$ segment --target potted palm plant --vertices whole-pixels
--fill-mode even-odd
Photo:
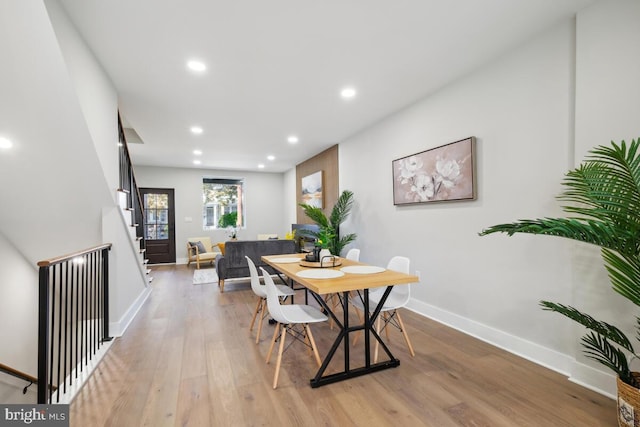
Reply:
[[[356,234],[352,233],[340,237],[339,227],[346,219],[350,213],[353,203],[353,193],[348,190],[344,190],[333,207],[328,219],[323,210],[317,207],[306,204],[300,204],[307,216],[318,225],[320,231],[316,232],[306,230],[302,232],[316,239],[318,246],[324,249],[328,249],[331,254],[339,256],[345,246],[356,239]]]
[[[612,142],[610,146],[599,146],[591,150],[585,161],[577,168],[568,172],[563,182],[565,189],[557,199],[570,204],[562,207],[570,216],[566,218],[549,218],[530,220],[520,220],[514,223],[495,225],[482,231],[480,235],[502,232],[511,236],[516,233],[525,233],[563,237],[599,246],[612,289],[636,305],[640,307],[640,166],[639,139],[628,145],[623,141],[619,144]],[[541,308],[559,313],[579,323],[588,329],[581,342],[585,356],[600,363],[616,373],[618,386],[618,418],[620,426],[637,425],[640,417],[640,373],[631,371],[630,362],[637,356],[630,339],[619,328],[606,322],[597,320],[573,307],[548,301],[540,301]],[[640,318],[636,318],[637,330],[636,339],[640,339]]]

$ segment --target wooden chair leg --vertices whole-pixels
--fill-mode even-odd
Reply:
[[[379,341],[375,339],[374,356],[373,363],[377,363],[379,346]],[[380,336],[381,328],[381,314],[379,314],[376,321],[376,331]]]
[[[319,353],[309,326],[310,325],[306,324],[304,326],[309,340],[311,344],[311,347],[317,363],[318,367],[320,367],[322,363],[320,357],[319,358]]]
[[[263,322],[265,316],[266,310],[266,299],[261,298],[260,305],[260,310],[259,308],[260,314],[258,328],[258,329],[256,337],[256,344],[258,344],[260,339]]]
[[[250,327],[249,331],[251,332],[253,328],[255,321],[257,315],[262,305],[262,298],[258,297],[258,299],[254,312],[252,319],[250,323]]]
[[[283,327],[283,332],[280,339],[281,339],[277,360],[276,368],[274,376],[273,387],[273,389],[276,389],[278,380],[282,357],[284,347],[285,339],[287,332],[286,330],[287,326],[283,324],[282,329]]]
[[[219,284],[220,292],[223,293],[224,291],[224,279],[220,279],[218,283]]]
[[[409,349],[410,353],[412,357],[416,355],[415,354],[414,350],[410,341],[404,325],[401,318],[400,314],[396,309],[396,315],[398,319],[398,322],[400,326],[406,343]]]
[[[390,341],[389,330],[387,323],[388,322],[390,317],[388,312],[385,312],[381,314],[383,314],[383,318],[385,322],[385,326],[384,328],[387,340],[388,341]]]
[[[335,294],[327,294],[325,297],[325,302],[327,305],[335,298]],[[330,315],[329,317],[329,325],[331,330],[333,330],[334,325],[334,321],[332,317]],[[335,303],[334,303],[332,308],[335,308]]]
[[[276,328],[275,326],[273,337],[267,354],[266,361],[267,365],[270,361],[270,358],[277,338],[280,330],[280,323],[276,323]]]
[[[354,306],[354,310],[356,313],[360,323],[364,323],[364,318],[359,309]],[[362,330],[359,330],[354,333],[354,337],[352,343],[353,346],[355,346],[358,340],[358,339],[362,332]]]

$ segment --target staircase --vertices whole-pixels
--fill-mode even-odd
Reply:
[[[133,197],[130,197],[129,191],[124,189],[117,189],[117,199],[121,214],[128,227],[129,233],[133,247],[137,251],[142,270],[146,275],[148,283],[151,283],[153,279],[152,272],[148,265],[148,260],[146,257],[145,241],[142,235],[142,227],[138,221],[143,216],[137,214],[136,209],[129,206],[130,201]]]
[[[129,153],[124,130],[120,117],[118,114],[119,152],[119,175],[120,187],[117,191],[117,200],[123,218],[128,227],[132,243],[139,254],[140,264],[143,272],[147,277],[148,284],[153,280],[146,256],[146,249],[143,226],[143,219],[144,211],[137,184],[135,178],[132,164]]]

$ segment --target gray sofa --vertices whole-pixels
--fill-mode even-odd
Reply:
[[[247,240],[227,241],[225,244],[224,255],[221,254],[216,257],[215,264],[216,270],[219,280],[218,284],[221,292],[224,292],[224,280],[232,278],[242,278],[250,276],[248,264],[244,256],[248,256],[255,264],[257,268],[263,267],[272,274],[276,272],[261,260],[261,257],[265,255],[271,255],[295,253],[295,242],[292,240],[273,240]]]

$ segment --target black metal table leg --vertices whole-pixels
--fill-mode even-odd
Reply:
[[[400,361],[394,357],[390,350],[373,327],[383,305],[391,291],[392,286],[388,286],[375,311],[369,316],[369,294],[368,289],[364,289],[364,302],[365,312],[363,325],[349,326],[348,312],[349,304],[349,292],[344,292],[341,304],[343,308],[343,322],[341,323],[323,298],[312,291],[312,295],[324,310],[336,323],[340,331],[314,378],[310,380],[310,384],[314,388],[390,368],[400,366]],[[364,344],[365,366],[353,369],[350,366],[349,334],[363,329],[364,335]],[[333,374],[324,375],[325,371],[341,343],[344,345],[344,371]],[[370,352],[371,335],[378,341],[390,359],[383,362],[372,364]]]

